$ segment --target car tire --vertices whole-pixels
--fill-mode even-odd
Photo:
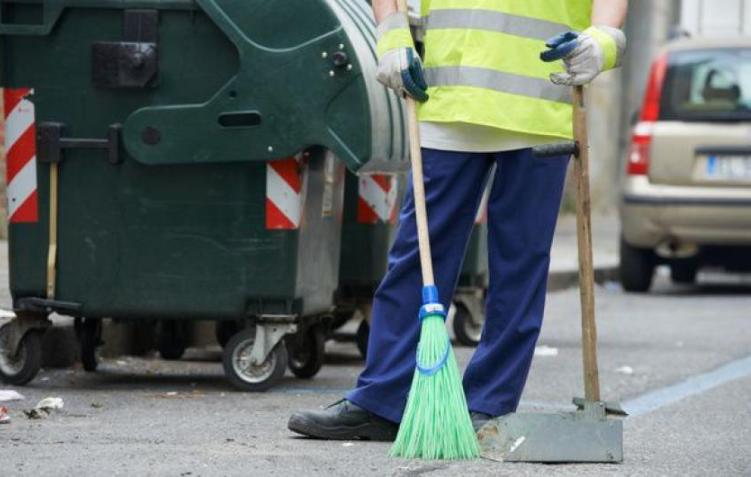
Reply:
[[[643,293],[648,291],[651,286],[656,265],[656,257],[653,250],[649,249],[636,247],[629,244],[621,237],[620,244],[620,280],[625,291]]]

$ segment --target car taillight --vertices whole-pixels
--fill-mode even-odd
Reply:
[[[649,151],[651,144],[653,122],[640,122],[635,127],[633,131],[631,143],[628,153],[627,160],[627,175],[647,175],[649,167]]]
[[[667,54],[663,52],[654,62],[651,68],[640,116],[640,122],[634,127],[631,144],[628,152],[627,169],[627,175],[647,175],[649,168],[649,152],[651,144],[653,124],[659,119],[661,97],[667,66]]]

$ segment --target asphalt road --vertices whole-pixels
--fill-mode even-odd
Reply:
[[[604,398],[635,406],[638,415],[625,420],[625,462],[620,465],[539,465],[500,463],[483,460],[468,462],[427,462],[392,459],[387,456],[388,444],[360,442],[328,442],[295,438],[286,428],[287,415],[295,409],[313,408],[333,402],[352,385],[363,363],[352,343],[328,343],[329,363],[314,380],[302,381],[288,376],[280,387],[263,395],[236,393],[223,379],[217,350],[189,350],[187,359],[173,364],[154,359],[128,358],[103,362],[100,373],[87,374],[79,369],[43,371],[31,385],[18,389],[27,399],[10,403],[12,423],[0,426],[0,476],[125,475],[193,476],[226,475],[441,475],[528,475],[751,476],[751,360],[741,361],[751,355],[751,277],[703,274],[700,287],[675,287],[662,276],[653,295],[626,295],[613,283],[597,289],[602,391]],[[579,346],[578,292],[573,289],[548,294],[546,322],[539,345],[557,349],[557,355],[536,357],[523,401],[522,409],[562,409],[568,407],[571,397],[582,393]],[[20,412],[47,396],[63,397],[65,409],[44,420],[29,420]],[[471,354],[470,348],[456,348],[460,362],[465,364]],[[653,391],[649,407],[636,398]],[[688,380],[688,384],[669,387]]]

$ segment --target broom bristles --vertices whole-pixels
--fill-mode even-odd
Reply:
[[[469,413],[457,363],[450,343],[443,316],[439,314],[425,316],[422,321],[420,341],[417,355],[418,367],[427,368],[438,368],[433,370],[417,369],[414,375],[406,407],[396,440],[389,454],[396,457],[432,459],[469,459],[479,457],[480,451],[479,446]]]

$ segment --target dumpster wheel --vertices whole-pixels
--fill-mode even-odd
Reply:
[[[223,355],[223,365],[226,376],[233,385],[241,390],[255,392],[266,391],[275,385],[284,375],[288,359],[287,350],[283,340],[278,342],[271,350],[263,362],[259,365],[252,362],[251,355],[255,341],[256,327],[250,326],[240,331],[232,337],[225,347]]]
[[[185,322],[176,320],[162,320],[160,324],[158,336],[158,350],[161,357],[166,360],[177,360],[181,359],[186,349],[186,337],[187,331]]]
[[[300,336],[288,336],[289,358],[288,366],[294,375],[300,378],[307,379],[314,377],[320,370],[324,363],[325,357],[325,336],[321,326],[312,326]]]
[[[88,372],[95,372],[98,366],[97,347],[102,344],[101,340],[102,326],[101,320],[90,318],[84,318],[80,325],[80,332],[79,336],[80,342],[81,362],[84,370]]]
[[[479,344],[481,336],[484,321],[482,316],[478,316],[480,308],[476,307],[474,314],[470,309],[463,301],[456,300],[454,303],[455,311],[453,319],[453,330],[457,341],[464,346],[475,347]]]
[[[35,330],[29,331],[25,334],[19,343],[18,348],[14,357],[4,351],[8,348],[4,343],[8,337],[8,329],[4,327],[0,329],[0,350],[0,381],[13,385],[24,385],[32,380],[37,374],[41,367],[42,359],[41,332]]]

